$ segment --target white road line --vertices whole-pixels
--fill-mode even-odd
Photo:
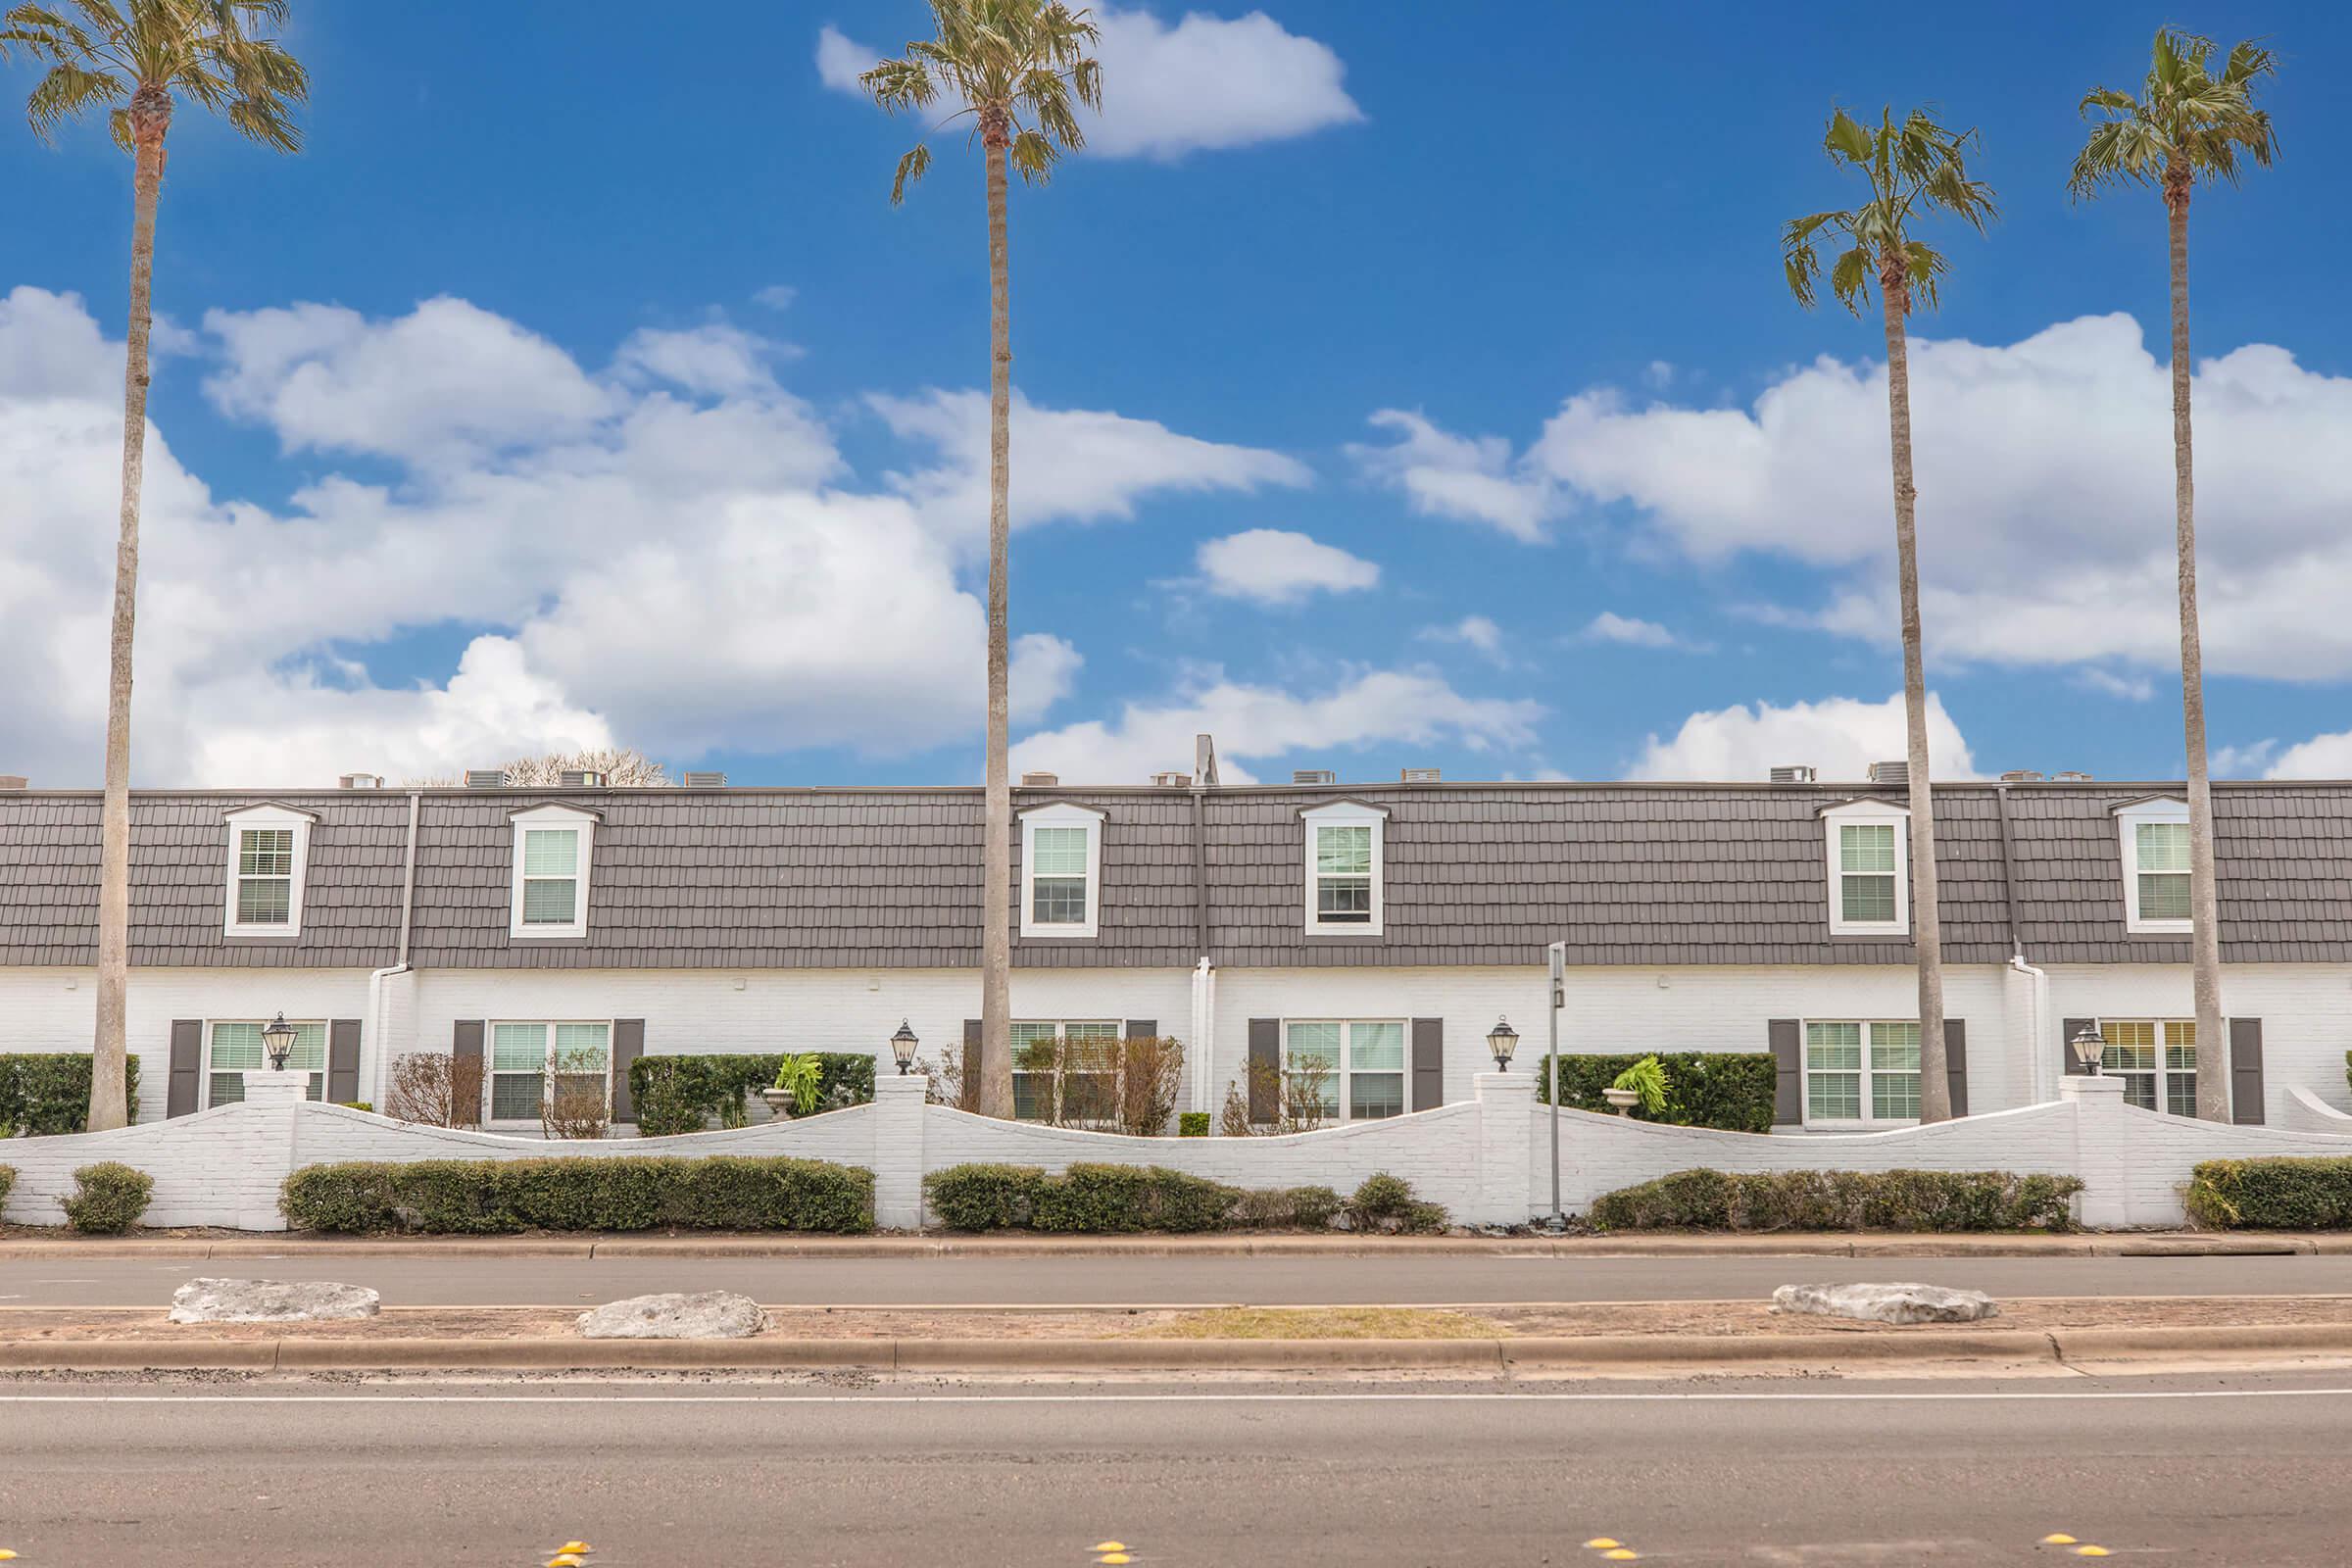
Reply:
[[[1522,1403],[1760,1402],[1901,1402],[2104,1401],[2301,1397],[2352,1397],[2352,1388],[2226,1390],[1942,1393],[1906,1392],[1777,1393],[1417,1393],[1258,1394],[821,1395],[671,1395],[275,1394],[33,1395],[0,1394],[0,1404],[124,1403],[319,1404],[350,1403],[422,1404],[472,1403],[536,1405],[588,1404],[1039,1404],[1469,1402]]]

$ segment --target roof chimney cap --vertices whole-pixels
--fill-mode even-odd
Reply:
[[[1023,771],[1020,778],[1020,785],[1025,788],[1050,788],[1057,786],[1059,782],[1057,773],[1046,770]]]
[[[1788,785],[1810,784],[1817,781],[1817,770],[1814,764],[1785,764],[1771,767],[1768,780],[1773,784]]]
[[[503,768],[467,769],[465,774],[465,787],[471,789],[503,789],[509,786],[509,776]]]
[[[1339,777],[1334,769],[1298,769],[1293,772],[1292,781],[1294,785],[1324,786],[1336,785]]]

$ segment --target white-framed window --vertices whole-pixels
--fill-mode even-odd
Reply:
[[[1324,1121],[1380,1119],[1404,1113],[1407,1023],[1401,1019],[1358,1020],[1301,1019],[1286,1021],[1284,1047],[1286,1089],[1296,1105],[1319,1098]]]
[[[1382,935],[1385,922],[1384,866],[1384,810],[1345,801],[1301,811],[1304,824],[1305,929],[1309,934]]]
[[[2127,931],[2133,934],[2184,934],[2192,930],[2192,917],[2188,811],[2185,801],[2167,799],[2137,803],[2117,811],[2124,871]]]
[[[515,813],[512,819],[514,832],[511,936],[517,938],[572,938],[585,937],[596,814],[565,806],[551,805]]]
[[[1804,1026],[1805,1124],[1859,1126],[1915,1123],[1919,1115],[1920,1070],[1920,1026],[1916,1020],[1808,1020]]]
[[[1021,934],[1024,938],[1092,938],[1099,934],[1100,863],[1104,813],[1061,802],[1027,811],[1021,814],[1022,845]]]
[[[242,1102],[245,1099],[245,1074],[270,1071],[262,1035],[267,1020],[213,1020],[207,1025],[204,1105],[209,1106]],[[324,1020],[290,1021],[295,1032],[287,1062],[287,1072],[308,1072],[307,1099],[322,1102],[327,1065],[327,1024]]]
[[[2192,1118],[2196,1115],[2196,1031],[2194,1019],[2100,1019],[2098,1025],[2106,1043],[2101,1065],[2106,1075],[2123,1078],[2127,1104]]]
[[[1015,1020],[1011,1025],[1012,1071],[1015,1119],[1070,1123],[1107,1122],[1116,1118],[1117,1047],[1123,1036],[1122,1020]]]
[[[1909,935],[1909,906],[1907,837],[1909,810],[1886,802],[1867,801],[1847,804],[1824,811],[1831,933],[1835,935]]]
[[[231,936],[292,937],[300,934],[309,833],[315,819],[311,814],[272,805],[261,805],[227,812],[224,933]]]
[[[490,1025],[486,1118],[490,1123],[538,1123],[552,1096],[579,1093],[595,1095],[610,1108],[611,1021],[494,1021]]]

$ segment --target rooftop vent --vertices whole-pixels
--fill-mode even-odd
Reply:
[[[1192,775],[1177,771],[1160,771],[1150,775],[1152,786],[1166,788],[1188,788],[1192,781]]]
[[[1057,773],[1052,771],[1038,770],[1023,772],[1020,778],[1021,786],[1027,788],[1051,788],[1058,785],[1059,781]]]
[[[2072,770],[2060,770],[2054,774],[2054,780],[2062,782],[2092,782],[2092,775],[2085,771]]]
[[[384,788],[385,780],[383,775],[372,773],[346,773],[338,776],[338,788],[346,790],[378,789]]]
[[[1909,781],[1907,760],[1872,762],[1868,769],[1868,781],[1873,784],[1894,786],[1907,786]]]
[[[689,770],[683,776],[684,786],[690,788],[725,788],[727,784],[727,774],[723,771],[697,771]]]
[[[1336,771],[1328,769],[1299,769],[1293,772],[1293,785],[1335,786],[1339,779]]]
[[[2044,776],[2039,770],[2030,769],[2007,770],[1999,775],[1999,782],[2006,784],[2017,784],[2032,783],[2043,781]]]
[[[559,774],[559,786],[564,788],[604,788],[610,785],[610,773],[597,770],[562,770]]]
[[[509,786],[509,778],[504,768],[496,769],[467,769],[465,774],[465,786],[469,789],[503,789]]]
[[[0,790],[15,791],[22,791],[28,788],[28,780],[25,775],[0,774]]]
[[[1813,764],[1790,764],[1771,767],[1769,775],[1770,782],[1777,785],[1789,785],[1810,784],[1816,782],[1817,770]]]
[[[1442,771],[1439,767],[1405,767],[1400,770],[1400,783],[1436,783],[1441,781]]]

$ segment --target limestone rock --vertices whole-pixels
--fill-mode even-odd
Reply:
[[[283,1282],[270,1280],[196,1277],[176,1290],[168,1318],[173,1323],[318,1321],[373,1317],[379,1312],[379,1295],[372,1289],[331,1282]]]
[[[1855,1283],[1851,1284],[1788,1285],[1778,1288],[1773,1295],[1773,1311],[1806,1313],[1897,1324],[1971,1322],[1999,1315],[1997,1303],[1984,1293],[1913,1283]]]
[[[763,1312],[752,1298],[730,1292],[714,1291],[690,1294],[656,1294],[616,1300],[580,1314],[577,1323],[583,1337],[634,1339],[728,1339],[755,1336],[767,1326]]]

